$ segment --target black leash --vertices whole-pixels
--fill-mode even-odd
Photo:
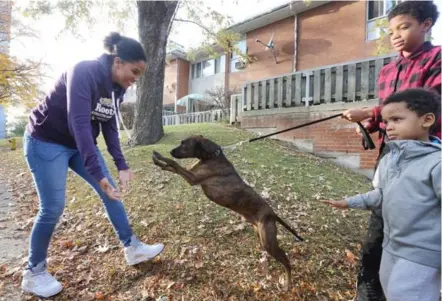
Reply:
[[[275,135],[293,130],[301,128],[318,123],[322,122],[342,116],[342,113],[340,113],[310,122],[306,123],[296,126],[272,133],[262,136],[249,139],[247,142],[252,142],[266,138]],[[363,125],[359,122],[357,122],[358,125],[361,131],[361,133],[363,137],[362,143],[365,150],[370,149],[375,149],[375,145],[372,140],[369,134]]]

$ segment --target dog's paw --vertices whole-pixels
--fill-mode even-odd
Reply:
[[[156,159],[158,161],[163,161],[163,162],[167,160],[166,158],[159,153],[155,151],[153,151],[152,155],[152,159]]]
[[[159,153],[154,151],[152,155],[152,160],[155,165],[159,167],[163,170],[169,171],[171,172],[175,172],[175,168],[174,168],[166,162],[168,159],[161,156]]]
[[[161,164],[162,162],[157,159],[153,154],[152,156],[152,160],[154,164],[161,167],[163,164]]]
[[[162,155],[156,151],[153,151],[152,156],[152,158],[154,158],[158,159],[162,157]]]
[[[158,153],[154,151],[152,155],[152,160],[154,164],[160,167],[163,167],[167,165],[166,161],[165,163],[164,160],[165,158],[163,157]]]

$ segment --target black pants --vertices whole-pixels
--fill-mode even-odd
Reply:
[[[357,301],[386,301],[379,279],[379,272],[382,254],[383,230],[383,226],[382,209],[377,209],[372,211],[369,221],[368,230],[361,249],[359,271],[357,279]],[[381,147],[381,151],[378,159],[375,165],[375,170],[383,156],[384,156],[389,152],[389,148],[384,143]]]

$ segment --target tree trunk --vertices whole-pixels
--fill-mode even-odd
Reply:
[[[165,65],[166,47],[170,22],[177,6],[178,1],[137,1],[139,34],[141,43],[145,49],[147,57],[147,70],[138,83],[134,125],[133,130],[132,144],[139,145],[146,145],[156,143],[164,134],[162,123],[163,94]]]

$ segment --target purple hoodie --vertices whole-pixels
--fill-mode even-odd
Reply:
[[[105,177],[97,157],[96,140],[100,133],[100,126],[109,152],[113,158],[118,170],[124,170],[128,168],[121,150],[116,112],[119,115],[119,106],[123,99],[125,90],[112,82],[111,68],[114,57],[104,54],[97,59],[79,62],[66,72],[64,72],[46,96],[31,112],[26,131],[34,138],[44,141],[63,145],[78,150],[88,172],[98,181]]]

